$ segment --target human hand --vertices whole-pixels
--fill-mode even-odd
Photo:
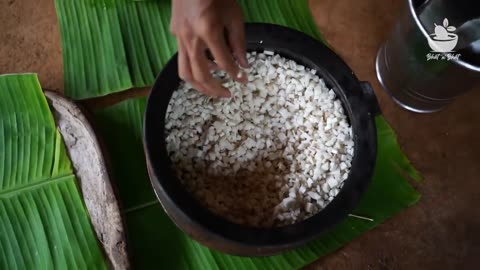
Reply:
[[[180,78],[192,84],[196,89],[209,96],[224,97],[230,97],[230,92],[222,86],[220,82],[214,79],[210,73],[210,69],[219,68],[227,72],[231,78],[244,83],[248,82],[246,76],[240,69],[236,61],[243,67],[248,67],[246,56],[246,46],[242,11],[235,0],[173,0],[170,30],[176,36],[178,45],[178,70]],[[208,48],[215,60],[215,64],[209,60],[206,53]]]

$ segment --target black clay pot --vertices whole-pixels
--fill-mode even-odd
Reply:
[[[375,115],[379,113],[376,98],[368,83],[360,83],[348,66],[331,50],[319,41],[303,33],[281,26],[266,24],[246,24],[247,50],[252,51],[271,50],[317,71],[329,87],[333,89],[341,100],[353,129],[355,148],[350,174],[339,193],[325,209],[307,220],[289,226],[267,229],[253,228],[235,224],[212,213],[193,198],[182,186],[176,177],[166,150],[164,128],[167,107],[172,94],[178,87],[180,81],[177,71],[177,55],[173,56],[158,77],[149,95],[144,122],[144,145],[151,182],[159,200],[166,212],[178,227],[194,239],[207,246],[227,253],[246,256],[262,256],[276,254],[299,246],[326,232],[345,218],[355,207],[371,181],[376,157],[376,130],[374,120]]]

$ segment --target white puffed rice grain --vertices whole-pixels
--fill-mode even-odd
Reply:
[[[211,72],[232,92],[232,99],[215,99],[204,96],[187,83],[181,83],[179,89],[173,93],[166,115],[167,149],[180,181],[197,199],[213,212],[236,223],[257,227],[267,227],[288,225],[308,218],[322,210],[339,192],[348,176],[354,151],[353,133],[340,101],[314,70],[284,58],[272,51],[248,53],[247,58],[252,67],[244,70],[250,83],[243,85],[230,79],[226,73],[221,71]],[[243,76],[241,71],[237,76]]]

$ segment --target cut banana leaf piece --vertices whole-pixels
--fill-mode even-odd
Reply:
[[[106,269],[106,264],[93,230],[73,173],[71,164],[36,75],[32,74],[22,75],[0,75],[0,82],[0,269]]]
[[[157,75],[176,50],[176,41],[169,31],[169,26],[171,7],[171,2],[167,0],[140,1],[122,0],[97,1],[93,0],[55,0],[55,4],[61,32],[64,73],[64,84],[65,95],[74,99],[83,99],[102,96],[134,87],[142,87],[152,85]],[[242,6],[246,22],[269,22],[291,27],[304,32],[315,37],[320,38],[310,13],[306,0],[278,0],[274,1],[262,0],[242,0],[238,2]]]
[[[207,248],[193,240],[177,228],[163,211],[156,199],[149,182],[142,146],[141,138],[143,113],[145,109],[145,98],[129,100],[97,112],[96,119],[99,125],[101,134],[107,143],[107,148],[112,158],[114,176],[117,181],[126,216],[127,228],[130,240],[134,268],[143,269],[158,267],[165,269],[243,269],[247,270],[264,269],[298,269],[329,253],[333,252],[400,211],[417,202],[420,196],[404,178],[404,175],[419,176],[401,151],[391,128],[381,116],[376,118],[378,137],[378,149],[377,164],[371,185],[354,212],[328,233],[300,248],[277,256],[258,258],[250,258],[227,255]]]

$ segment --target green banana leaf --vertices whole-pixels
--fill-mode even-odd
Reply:
[[[36,76],[33,74],[0,76],[0,269],[106,269],[106,265],[78,188],[66,150]]]
[[[152,85],[155,78],[163,66],[176,51],[176,43],[174,38],[169,32],[169,24],[171,8],[171,2],[167,0],[145,1],[119,0],[106,0],[102,1],[88,0],[54,0],[61,32],[64,73],[64,87],[65,95],[74,99],[83,99],[101,96],[135,87],[142,87]],[[308,5],[306,0],[240,0],[239,2],[243,9],[246,21],[275,23],[297,29],[317,38],[320,38],[310,13]]]
[[[247,270],[264,269],[298,269],[329,253],[333,252],[383,221],[417,202],[420,196],[404,178],[405,176],[419,179],[419,175],[401,152],[393,132],[382,116],[376,118],[378,137],[378,151],[377,162],[372,183],[353,214],[373,219],[369,221],[349,216],[327,234],[301,248],[275,256],[260,258],[250,258],[231,256],[207,248],[193,240],[177,228],[163,211],[156,199],[148,178],[142,146],[142,121],[145,108],[145,98],[129,100],[96,112],[95,117],[100,131],[112,159],[113,173],[120,192],[120,197],[124,208],[134,268],[139,269],[149,269],[155,267],[163,269],[243,269]]]

